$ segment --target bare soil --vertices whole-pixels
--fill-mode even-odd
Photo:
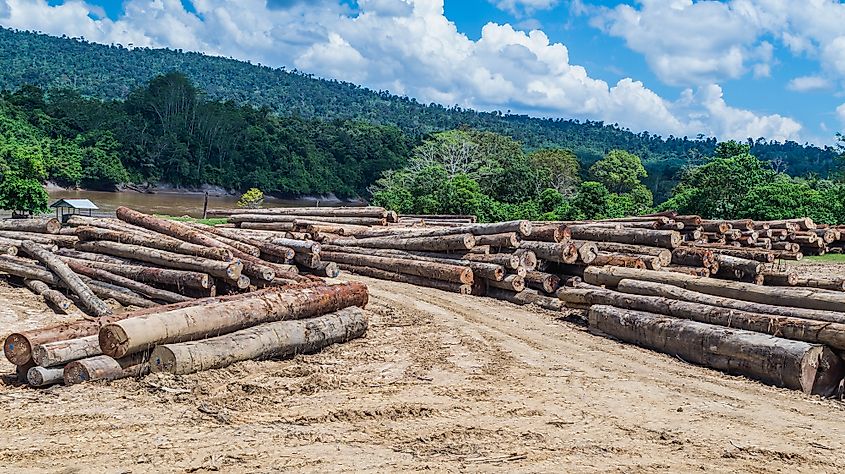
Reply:
[[[687,364],[678,359],[589,334],[583,327],[563,319],[560,313],[360,277],[371,287],[370,330],[365,338],[286,361],[243,362],[225,369],[184,376],[153,375],[142,379],[35,390],[11,384],[10,376],[0,390],[0,472],[276,472],[280,470],[379,472],[404,470],[554,472],[842,472],[845,467],[845,403],[806,396]],[[57,321],[56,315],[24,290],[0,286],[0,332],[6,333]],[[0,373],[12,373],[13,367],[3,360]]]

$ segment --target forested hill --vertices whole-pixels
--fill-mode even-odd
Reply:
[[[87,96],[103,99],[125,99],[131,91],[144,86],[154,76],[175,70],[183,72],[211,99],[232,100],[240,103],[269,107],[281,115],[326,119],[352,119],[396,126],[415,139],[429,132],[466,126],[510,135],[528,147],[561,146],[574,150],[585,168],[612,149],[623,149],[641,156],[649,172],[648,183],[657,195],[666,195],[677,178],[679,168],[713,154],[716,141],[669,137],[665,139],[645,132],[636,134],[605,123],[541,119],[444,107],[436,104],[425,105],[411,99],[369,90],[353,84],[315,78],[309,75],[261,66],[235,60],[165,49],[129,49],[0,28],[0,89],[15,90],[28,83],[45,88],[72,88]],[[836,154],[834,150],[803,146],[797,143],[769,143],[758,139],[752,150],[759,157],[780,162],[791,175],[815,174],[825,176],[832,168]]]

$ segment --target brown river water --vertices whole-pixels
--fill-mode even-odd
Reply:
[[[204,195],[200,193],[161,192],[153,194],[147,194],[135,192],[111,192],[76,190],[50,190],[50,204],[61,198],[80,199],[84,198],[89,199],[99,207],[99,211],[95,211],[95,215],[113,214],[115,209],[120,206],[126,206],[145,213],[181,216],[202,217]],[[286,200],[268,197],[264,201],[264,207],[277,206],[301,207],[318,205],[318,201],[314,199],[306,199]],[[209,209],[220,208],[231,208],[236,207],[238,196],[209,195]],[[319,201],[328,204],[337,205],[339,201]],[[344,203],[344,205],[356,205],[349,203]]]

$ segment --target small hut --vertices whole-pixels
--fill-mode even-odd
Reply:
[[[56,218],[60,220],[60,222],[65,223],[70,215],[84,215],[86,210],[88,216],[92,216],[92,211],[100,209],[89,199],[59,199],[59,200],[50,205],[50,207],[56,209]]]

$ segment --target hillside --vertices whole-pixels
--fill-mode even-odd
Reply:
[[[352,84],[315,78],[309,75],[229,59],[165,49],[129,49],[0,28],[0,87],[12,91],[28,83],[45,88],[72,88],[86,96],[104,99],[125,99],[132,90],[143,86],[154,76],[176,70],[183,72],[211,99],[232,100],[238,103],[269,107],[282,116],[297,116],[307,119],[350,119],[395,126],[416,139],[429,132],[466,126],[510,135],[528,147],[561,146],[573,149],[585,167],[612,149],[621,148],[641,156],[649,173],[647,183],[659,198],[666,196],[675,182],[680,168],[713,154],[716,139],[698,140],[670,137],[666,139],[646,132],[638,134],[599,122],[581,122],[561,119],[551,120],[443,107],[437,104],[423,105],[412,99],[374,91]],[[824,176],[833,168],[836,151],[789,142],[782,144],[758,140],[751,151],[763,159],[779,160],[789,173],[797,176],[811,173]]]

